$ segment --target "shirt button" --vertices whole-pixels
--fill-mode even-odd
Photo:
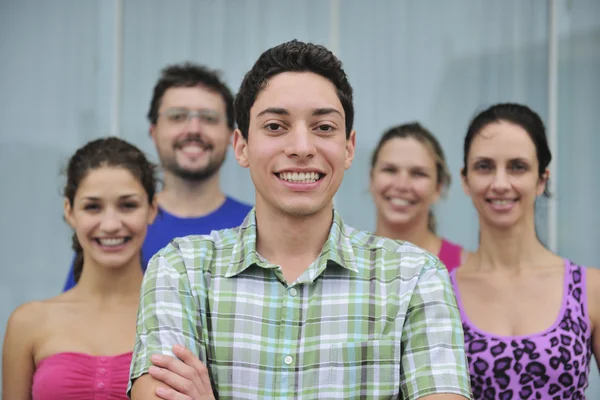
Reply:
[[[292,297],[295,297],[298,293],[296,289],[295,288],[291,288],[289,292]]]
[[[100,362],[105,363],[106,363],[108,359],[106,358],[108,357],[100,357]]]
[[[285,364],[290,365],[292,363],[293,359],[292,357],[288,355],[284,359]]]
[[[106,370],[105,368],[101,368],[98,370],[98,374],[101,376],[105,376],[106,374]]]
[[[104,389],[105,385],[103,382],[99,382],[97,385],[97,389],[102,390]]]

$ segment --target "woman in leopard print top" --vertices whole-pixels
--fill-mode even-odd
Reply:
[[[471,123],[465,140],[464,151],[463,186],[478,212],[480,227],[480,247],[465,264],[451,274],[462,318],[474,399],[585,399],[592,353],[600,360],[600,270],[582,267],[560,257],[544,247],[536,235],[534,212],[536,198],[545,193],[551,156],[543,124],[539,116],[527,107],[519,104],[498,104],[480,113]]]

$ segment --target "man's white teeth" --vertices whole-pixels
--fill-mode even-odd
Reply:
[[[98,239],[101,245],[106,246],[117,246],[122,244],[125,242],[125,238],[101,238],[103,239]]]
[[[279,173],[279,177],[284,180],[291,182],[298,183],[313,183],[319,180],[323,176],[317,172],[282,172],[284,173]]]
[[[410,201],[404,199],[396,198],[390,198],[390,201],[393,205],[398,206],[407,206],[411,204]]]
[[[510,204],[514,201],[512,200],[492,200],[491,202],[495,205],[500,205],[502,206]]]

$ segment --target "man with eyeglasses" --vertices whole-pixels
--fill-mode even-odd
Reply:
[[[174,238],[196,234],[207,234],[214,230],[229,228],[240,225],[251,207],[225,195],[220,188],[219,172],[225,158],[234,128],[233,95],[215,70],[191,63],[169,65],[163,69],[160,77],[155,85],[147,117],[150,123],[149,133],[153,140],[164,172],[162,191],[156,197],[160,210],[153,224],[149,227],[142,251],[143,257],[142,265],[145,270],[149,259]],[[78,279],[71,267],[64,291],[72,288]]]

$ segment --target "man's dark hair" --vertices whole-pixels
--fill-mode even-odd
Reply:
[[[322,76],[332,82],[336,88],[337,94],[345,113],[346,134],[348,138],[352,130],[354,114],[352,88],[342,67],[341,61],[330,51],[323,46],[292,40],[269,49],[263,52],[250,71],[245,75],[235,100],[235,112],[237,125],[245,139],[248,139],[248,132],[250,117],[250,110],[259,94],[266,86],[269,79],[278,74],[286,72],[311,72]]]
[[[156,124],[158,117],[158,110],[164,94],[169,88],[178,87],[193,87],[199,85],[207,89],[220,94],[224,102],[226,110],[226,118],[228,127],[233,130],[234,126],[233,96],[230,90],[221,79],[219,71],[213,70],[206,67],[188,62],[181,64],[170,65],[161,70],[161,75],[154,87],[153,94],[147,117],[151,124]]]

